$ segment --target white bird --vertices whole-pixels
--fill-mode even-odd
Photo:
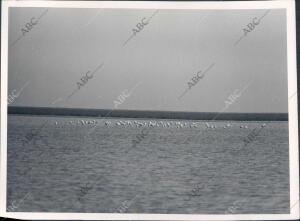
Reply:
[[[196,128],[197,128],[197,127],[196,123],[192,123],[191,126],[191,127]]]

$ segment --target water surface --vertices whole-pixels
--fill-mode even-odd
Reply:
[[[168,127],[155,127],[151,128],[123,126],[115,125],[120,121],[127,121],[131,119],[111,119],[27,116],[9,115],[8,120],[8,158],[7,205],[14,203],[19,206],[14,211],[35,212],[106,212],[145,213],[216,214],[235,213],[239,214],[252,213],[266,214],[273,213],[289,213],[289,199],[288,122],[283,122],[208,122],[217,128],[208,129],[204,121],[177,121],[187,125],[180,129],[175,124]],[[263,123],[267,124],[248,145],[244,146],[243,140],[255,129],[260,128]],[[28,141],[29,133],[33,133],[32,140]],[[109,126],[104,125],[106,121],[112,122]],[[196,127],[190,127],[190,123],[195,123]],[[133,140],[138,140],[137,144],[133,146]],[[223,128],[229,123],[231,127]],[[150,120],[139,120],[144,123]],[[166,122],[168,120],[155,120]]]

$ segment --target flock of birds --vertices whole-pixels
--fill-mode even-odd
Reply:
[[[149,120],[145,121],[135,120],[118,120],[114,121],[105,121],[104,124],[107,127],[115,126],[126,127],[136,127],[134,128],[146,127],[155,128],[153,127],[170,128],[199,128],[204,123],[196,122],[198,123],[193,122],[189,123],[187,122],[173,121],[161,121]],[[90,120],[80,120],[76,121],[69,121],[69,123],[74,125],[78,124],[83,125],[94,125],[99,123],[102,121]],[[217,127],[216,125],[210,124],[206,122],[205,124],[206,128],[213,129],[219,128],[221,127],[225,129],[228,128],[233,127],[233,125],[229,123],[225,123],[225,125],[219,126]],[[244,129],[248,129],[248,125],[239,125],[239,128]],[[59,124],[56,120],[55,125]],[[265,125],[266,124],[261,125],[264,127]]]

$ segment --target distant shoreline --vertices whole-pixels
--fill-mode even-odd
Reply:
[[[206,112],[188,112],[166,111],[152,111],[130,110],[122,110],[100,109],[92,109],[70,108],[60,108],[38,107],[8,107],[8,115],[36,115],[59,116],[64,116],[87,117],[97,117],[101,118],[105,117],[110,118],[140,118],[171,119],[194,120],[226,120],[230,121],[234,120],[239,121],[288,121],[288,113],[228,113]]]

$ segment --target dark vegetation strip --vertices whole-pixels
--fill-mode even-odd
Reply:
[[[196,120],[211,120],[218,113],[214,112],[187,112],[165,111],[153,111],[131,110],[114,110],[112,113],[110,109],[90,109],[68,108],[60,108],[38,107],[8,107],[8,114],[29,115],[35,115],[58,116],[66,116],[89,117],[109,117],[118,118],[144,118],[167,119],[173,119]],[[230,121],[234,120],[241,121],[288,121],[288,113],[222,113],[214,120],[226,120]],[[107,115],[110,111],[111,113]]]

